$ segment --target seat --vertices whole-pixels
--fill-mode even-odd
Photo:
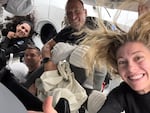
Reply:
[[[12,92],[1,83],[0,84],[0,101],[1,99],[0,108],[0,112],[3,113],[26,113],[27,112],[25,107],[24,106]]]
[[[41,101],[36,97],[29,92],[28,91],[27,89],[22,86],[22,85],[18,83],[15,77],[10,71],[11,70],[5,69],[7,68],[2,68],[2,70],[0,72],[0,79],[1,83],[7,87],[19,100],[23,103],[27,110],[43,111],[42,110],[42,101]]]

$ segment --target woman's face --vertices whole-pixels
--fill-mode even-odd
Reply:
[[[30,25],[26,23],[21,24],[17,25],[16,30],[16,36],[21,38],[24,37],[28,37],[30,33],[31,29]]]
[[[127,43],[119,48],[117,52],[117,59],[118,69],[119,73],[124,81],[134,90],[141,94],[144,94],[150,91],[150,50],[143,44],[139,42],[127,42]]]

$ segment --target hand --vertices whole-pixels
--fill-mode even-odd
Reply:
[[[42,50],[42,56],[43,58],[47,57],[51,57],[51,50],[49,44],[46,43],[43,47]]]
[[[15,32],[9,31],[7,35],[7,36],[9,39],[16,38],[16,36]]]
[[[52,39],[50,40],[43,46],[42,50],[42,54],[43,58],[46,57],[51,57],[51,51],[54,46],[55,46],[56,42]]]

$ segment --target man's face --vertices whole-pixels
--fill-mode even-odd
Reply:
[[[74,1],[76,0],[69,2],[67,5],[66,9],[66,13],[67,19],[69,23],[71,26],[72,27],[77,30],[79,30],[84,26],[86,19],[87,13],[86,9],[84,9],[83,5],[78,1]]]
[[[26,23],[21,24],[17,25],[16,30],[16,36],[21,38],[24,37],[28,37],[30,33],[31,29],[30,25]]]
[[[25,50],[24,59],[25,63],[29,68],[29,72],[31,67],[31,69],[35,69],[40,65],[42,58],[41,53],[40,55],[36,49],[27,49]]]

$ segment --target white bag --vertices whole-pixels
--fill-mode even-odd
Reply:
[[[58,65],[58,72],[57,70],[44,72],[40,78],[36,80],[37,93],[38,99],[39,97],[42,101],[48,96],[53,96],[53,106],[55,106],[61,97],[66,98],[69,102],[71,112],[74,112],[78,110],[85,101],[87,99],[87,95],[85,89],[75,80],[74,75],[71,71],[70,68],[69,63],[65,61],[60,61]]]

